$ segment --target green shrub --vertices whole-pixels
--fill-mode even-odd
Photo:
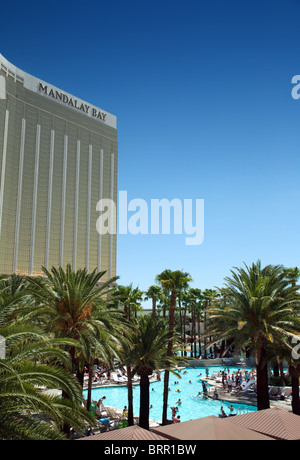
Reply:
[[[291,386],[291,377],[287,375],[285,375],[284,378],[284,384],[282,381],[281,377],[271,377],[269,380],[269,385],[272,386]]]

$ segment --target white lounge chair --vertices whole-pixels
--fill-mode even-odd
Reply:
[[[104,409],[107,414],[108,418],[112,421],[122,421],[126,419],[126,418],[123,414],[123,413],[118,411],[114,408],[109,406],[105,406],[105,409]]]
[[[282,395],[284,398],[285,399],[289,398],[292,394],[292,388],[285,388],[282,393]]]
[[[255,379],[252,379],[248,382],[242,382],[241,387],[243,392],[248,391],[251,387],[252,386],[256,384],[256,383]]]
[[[216,379],[216,378],[220,377],[220,373],[217,371],[213,371],[212,375],[211,376],[212,379]]]
[[[123,383],[127,382],[127,379],[123,377],[119,377],[117,373],[116,372],[112,372],[111,375],[111,379],[116,383]]]
[[[281,395],[279,391],[279,388],[277,387],[270,387],[269,391],[269,395],[270,399],[277,400],[279,399]]]

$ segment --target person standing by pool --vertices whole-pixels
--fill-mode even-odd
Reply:
[[[221,413],[219,417],[222,418],[226,418],[227,416],[227,415],[224,410],[222,405],[221,409]]]
[[[176,423],[180,423],[180,415],[179,415],[176,417],[172,418],[173,422]]]
[[[243,381],[243,377],[242,372],[240,372],[239,377],[239,384],[241,385]]]
[[[208,392],[205,382],[202,382],[203,386],[203,398],[206,399],[208,398]]]
[[[228,405],[228,409],[229,409],[232,414],[234,410],[234,406],[233,408],[232,403],[229,407]]]
[[[206,378],[210,377],[209,376],[209,368],[207,365],[206,370]]]
[[[100,399],[99,400],[97,404],[98,407],[101,413],[102,410],[103,412],[104,410],[103,400],[107,398],[104,396]]]
[[[223,371],[222,374],[222,379],[223,389],[225,389],[227,385],[227,376],[225,371]]]
[[[178,410],[176,406],[172,406],[171,408],[172,412],[172,416],[173,418],[176,414],[177,410]]]
[[[229,375],[227,380],[228,392],[230,393],[232,390],[233,382],[231,376]]]
[[[215,388],[214,391],[213,399],[218,400],[219,398],[219,396],[217,388]]]

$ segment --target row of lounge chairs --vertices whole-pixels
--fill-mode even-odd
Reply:
[[[270,387],[269,390],[269,395],[270,399],[275,400],[286,400],[291,397],[292,393],[292,389],[290,388],[285,388],[281,389],[280,387]]]
[[[119,384],[123,384],[128,382],[128,380],[127,376],[123,375],[121,375],[121,373],[116,372],[112,372],[111,375],[111,380],[109,380]],[[135,383],[139,382],[140,378],[139,376],[135,376],[132,378],[132,382]]]
[[[116,371],[111,373],[109,378],[104,372],[99,380],[94,381],[91,385],[96,386],[100,384],[114,383],[121,384],[126,384],[128,381],[127,376],[122,374],[121,372]],[[134,376],[132,380],[134,384],[135,383],[138,382],[141,378],[137,376]],[[88,381],[88,376],[85,376],[84,381],[86,385]]]

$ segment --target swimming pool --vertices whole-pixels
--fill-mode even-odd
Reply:
[[[223,401],[217,401],[210,399],[206,400],[201,397],[196,397],[199,391],[202,391],[202,384],[200,380],[200,376],[205,377],[205,367],[199,367],[195,368],[186,368],[186,373],[182,370],[180,374],[181,379],[170,373],[169,388],[170,388],[168,400],[168,418],[171,419],[172,415],[171,407],[175,405],[179,408],[177,415],[180,415],[181,422],[213,415],[218,416],[220,413],[221,406],[223,406],[225,413],[230,414],[228,407],[231,403]],[[103,387],[92,390],[92,400],[98,400],[105,396],[105,405],[123,409],[125,405],[128,406],[128,394],[127,387]],[[162,421],[163,389],[163,373],[161,381],[154,382],[150,384],[150,406],[154,406],[150,409],[150,419],[157,421]],[[257,411],[257,407],[236,403],[232,403],[235,414]],[[135,385],[133,391],[133,397],[134,415],[139,417],[139,406],[140,390],[139,385]],[[218,371],[223,370],[222,367],[209,367],[209,374],[211,375],[213,371]],[[229,367],[231,373],[239,369],[238,367]],[[176,404],[180,397],[182,402],[181,405]],[[84,396],[86,398],[87,391],[85,389]],[[174,384],[176,380],[180,384]]]

